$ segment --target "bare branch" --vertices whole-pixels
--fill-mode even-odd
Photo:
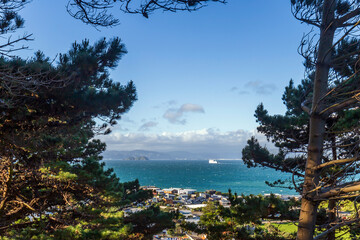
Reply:
[[[119,20],[112,15],[109,10],[114,7],[116,3],[120,3],[120,10],[126,13],[136,14],[140,14],[147,18],[148,18],[151,13],[158,10],[174,12],[179,11],[195,11],[206,6],[210,0],[176,0],[178,1],[170,0],[143,0],[145,1],[125,0],[114,1],[104,0],[95,1],[91,0],[69,0],[67,7],[67,11],[71,16],[84,22],[84,23],[96,26],[110,27],[119,24]],[[218,0],[215,2],[226,3],[226,0]]]
[[[296,184],[295,179],[295,175],[293,171],[292,178],[292,182],[295,189],[300,195],[301,193],[301,191]]]
[[[349,221],[340,223],[323,232],[315,237],[314,236],[314,240],[319,240],[326,236],[330,233],[344,226],[347,226],[360,221],[360,219],[356,219]]]
[[[351,19],[359,15],[360,15],[360,8],[356,8],[356,9],[348,13],[340,18],[336,20],[336,25],[337,27],[341,26],[346,22]]]
[[[302,110],[304,111],[309,115],[311,115],[311,109],[305,105],[308,103],[308,100],[306,100],[302,102],[301,105]]]
[[[353,192],[360,191],[360,181],[353,181],[355,182],[351,182],[336,186],[331,188],[327,188],[328,190],[324,189],[326,190],[320,191],[318,195],[314,197],[315,202],[316,201],[322,199],[330,198],[331,197],[340,196],[345,193],[349,193]]]
[[[303,1],[294,1],[294,2],[291,9],[293,16],[298,20],[304,23],[318,27],[322,26],[321,25],[321,20],[320,22],[321,17],[320,6],[320,0],[319,3],[315,3],[314,5],[308,5]]]
[[[358,157],[354,157],[356,158],[352,158],[344,159],[334,160],[318,165],[311,169],[315,170],[318,170],[322,168],[334,165],[339,165],[360,160]]]
[[[320,113],[321,116],[326,117],[330,115],[332,113],[336,112],[352,105],[358,102],[359,101],[360,93],[356,94],[349,99],[343,101],[338,103],[336,103],[326,108],[322,111]]]

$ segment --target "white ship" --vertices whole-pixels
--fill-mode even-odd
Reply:
[[[209,159],[209,164],[218,164],[218,162],[217,161],[213,159]]]

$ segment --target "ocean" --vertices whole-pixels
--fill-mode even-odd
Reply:
[[[139,178],[140,185],[146,186],[151,185],[162,188],[168,188],[172,187],[183,188],[191,188],[200,191],[204,191],[208,189],[213,189],[223,192],[228,192],[229,187],[233,192],[240,194],[260,194],[273,193],[297,195],[296,191],[283,188],[273,188],[265,184],[265,180],[271,182],[279,179],[286,180],[290,180],[292,175],[265,168],[247,168],[242,161],[228,160],[218,160],[219,164],[209,164],[207,160],[160,160],[138,161],[116,160],[105,160],[106,168],[113,168],[121,182],[131,181]]]

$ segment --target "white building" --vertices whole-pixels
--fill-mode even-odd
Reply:
[[[156,189],[156,194],[160,195],[164,195],[164,191],[160,189],[158,189],[157,191]]]
[[[179,194],[182,194],[187,195],[196,193],[196,190],[194,189],[180,189]]]

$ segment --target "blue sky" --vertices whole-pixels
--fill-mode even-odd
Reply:
[[[92,42],[104,37],[111,38],[119,35],[129,52],[121,61],[117,69],[112,72],[112,78],[123,83],[133,80],[137,88],[138,100],[113,130],[112,134],[102,138],[107,144],[109,150],[129,150],[140,149],[160,151],[170,151],[174,150],[200,152],[212,151],[222,153],[231,152],[240,157],[240,152],[246,141],[255,131],[257,125],[253,116],[256,106],[262,101],[271,114],[280,114],[285,111],[281,99],[284,88],[292,77],[297,84],[304,77],[302,57],[298,55],[297,48],[303,33],[309,31],[308,27],[295,20],[291,14],[290,1],[281,1],[255,0],[249,1],[229,0],[227,5],[212,3],[207,7],[192,13],[185,12],[171,13],[156,12],[146,19],[139,15],[122,14],[114,9],[115,14],[120,20],[121,24],[115,27],[98,30],[72,18],[67,13],[65,7],[67,1],[51,0],[35,0],[27,6],[21,12],[26,21],[23,31],[34,34],[35,41],[27,43],[31,50],[20,52],[23,57],[31,56],[34,51],[40,49],[48,56],[55,58],[57,53],[66,52],[74,41],[80,41],[86,37]]]

